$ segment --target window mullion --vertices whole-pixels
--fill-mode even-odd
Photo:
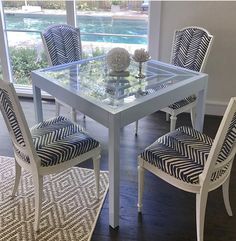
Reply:
[[[2,4],[2,1],[0,0],[0,44],[0,56],[2,68],[3,77],[4,81],[13,82],[13,78],[11,68],[12,70],[10,62],[8,44],[7,37],[5,25],[4,12]]]
[[[67,1],[66,2],[66,8],[67,24],[74,26],[75,28],[76,26],[76,5],[75,0],[69,0]]]

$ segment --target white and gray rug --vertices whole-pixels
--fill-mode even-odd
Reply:
[[[106,195],[108,188],[108,172],[101,171],[100,180],[100,197],[98,201],[96,198],[96,190],[93,170],[75,167],[69,169],[59,174],[44,176],[44,183],[42,213],[40,224],[40,233],[35,233],[33,229],[34,215],[34,195],[32,177],[28,172],[24,171],[21,180],[18,195],[13,199],[10,197],[14,181],[15,172],[14,159],[9,157],[0,157],[0,240],[3,241],[61,241],[86,241],[90,240]]]

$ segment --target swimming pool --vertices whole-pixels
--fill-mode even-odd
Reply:
[[[85,35],[82,35],[82,41],[99,42],[121,43],[130,44],[140,44],[144,45],[147,44],[147,38],[139,37],[136,35],[147,35],[147,21],[143,20],[125,19],[115,19],[111,17],[87,16],[77,15],[77,22],[80,27],[81,32],[85,34]],[[56,15],[34,14],[5,14],[6,26],[7,30],[32,30],[41,31],[51,24],[66,23],[66,15]],[[121,36],[108,36],[86,35],[87,33],[99,33],[110,34],[133,35],[137,37]]]

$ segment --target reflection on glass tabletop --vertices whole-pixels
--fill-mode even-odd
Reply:
[[[151,60],[143,63],[142,70],[146,78],[137,78],[138,70],[139,72],[138,64],[132,60],[127,70],[128,74],[120,73],[122,74],[117,73],[117,75],[111,74],[107,66],[105,57],[88,60],[63,66],[50,68],[42,70],[42,74],[50,80],[63,87],[76,93],[103,103],[115,108],[134,101],[145,96],[155,94],[159,91],[181,81],[185,80],[196,75],[194,72],[188,71],[183,69],[173,68],[167,65],[160,64],[159,62]]]

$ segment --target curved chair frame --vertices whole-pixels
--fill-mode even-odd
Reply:
[[[185,105],[180,108],[176,109],[174,109],[170,107],[163,108],[162,111],[166,112],[166,120],[170,119],[169,118],[169,115],[171,115],[170,120],[170,131],[171,131],[175,130],[177,118],[178,113],[179,114],[190,110],[192,125],[194,128],[195,112],[196,100],[192,102]],[[199,69],[197,69],[194,71],[202,72],[204,71],[206,64],[213,42],[214,37],[205,29],[201,27],[195,26],[188,26],[190,27],[186,27],[179,30],[175,30],[175,35],[174,33],[172,44],[172,48],[170,61],[173,65],[174,56],[175,50],[174,52],[175,46],[177,33],[179,32],[183,32],[189,29],[195,29],[200,30],[206,34],[210,40],[205,54]],[[190,69],[193,70],[195,69]]]
[[[66,169],[74,166],[82,162],[91,158],[93,159],[95,178],[96,184],[97,198],[99,194],[99,183],[100,161],[100,156],[101,150],[100,145],[87,152],[67,161],[55,165],[49,166],[41,166],[41,160],[36,151],[35,146],[33,142],[31,133],[29,129],[23,112],[14,88],[12,84],[6,82],[0,81],[0,108],[4,118],[6,124],[10,134],[11,140],[13,144],[15,160],[15,166],[16,170],[15,179],[12,195],[14,197],[16,193],[18,188],[21,175],[21,167],[28,171],[32,174],[34,186],[35,196],[35,219],[34,230],[37,231],[39,230],[39,226],[41,213],[42,199],[43,181],[43,176],[46,175],[60,172]]]
[[[186,27],[179,30],[175,30],[174,37],[173,35],[172,47],[171,56],[170,60],[171,64],[174,64],[175,49],[175,47],[177,39],[177,33],[187,31],[185,30],[192,29],[196,29],[204,32],[210,40],[206,51],[203,59],[199,68],[199,69],[189,69],[201,72],[204,70],[207,61],[213,42],[213,35],[212,35],[205,29],[200,27],[194,26],[188,26],[190,27]],[[171,115],[170,120],[171,120],[170,127],[170,131],[173,131],[175,128],[177,119],[177,115],[179,114],[190,110],[191,115],[191,119],[193,127],[194,127],[195,113],[196,100],[195,100],[177,109],[174,109],[170,107],[163,108],[162,111],[166,112],[166,118],[167,122],[169,119],[169,115]],[[136,136],[138,132],[138,121],[136,121],[136,125],[135,134]],[[185,66],[181,66],[179,67],[183,67]]]
[[[142,201],[144,182],[144,170],[147,170],[174,186],[187,192],[196,193],[196,217],[197,239],[199,241],[203,241],[204,228],[205,214],[206,205],[209,192],[221,186],[222,186],[224,202],[226,210],[229,216],[233,216],[232,212],[229,199],[229,183],[231,170],[235,155],[236,151],[236,147],[235,132],[233,141],[231,137],[230,141],[233,142],[231,150],[225,159],[221,162],[217,163],[218,158],[226,139],[230,125],[235,129],[236,123],[235,117],[236,113],[236,97],[230,99],[230,101],[221,123],[217,133],[214,141],[211,147],[208,157],[205,163],[204,168],[202,172],[199,176],[199,182],[195,184],[183,181],[174,177],[167,173],[145,160],[140,156],[138,158],[139,162],[138,171],[138,211],[141,212],[142,210]],[[216,179],[211,177],[216,173],[221,173]],[[190,156],[188,158],[192,158]]]
[[[46,53],[47,58],[49,65],[53,66],[61,64],[63,64],[75,61],[82,59],[82,49],[80,33],[80,29],[66,24],[55,24],[57,25],[52,25],[50,26],[41,33],[41,36]],[[57,117],[60,113],[60,105],[63,105],[71,108],[72,118],[72,120],[76,122],[76,110],[74,109],[57,99],[55,100],[56,108],[56,115]],[[57,45],[56,40],[51,36],[55,33],[51,33],[56,30],[60,30],[60,35],[56,37],[63,38],[63,42],[59,41],[58,46]],[[59,55],[65,56],[70,55],[70,58],[65,58],[61,57],[60,60],[56,57]],[[74,38],[70,38],[72,37],[67,33],[73,34]],[[66,43],[70,48],[70,49],[65,48]],[[66,29],[67,32],[63,32],[63,29]],[[76,53],[71,55],[71,53],[72,52],[76,52]],[[70,50],[72,49],[73,51]]]

